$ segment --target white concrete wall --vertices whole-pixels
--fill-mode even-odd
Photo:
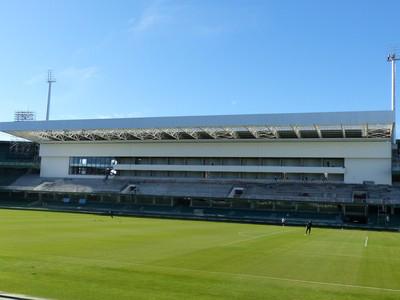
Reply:
[[[373,158],[345,158],[345,167],[346,171],[344,177],[344,181],[347,183],[363,183],[363,181],[373,181],[377,184],[392,184],[391,167],[391,159]]]
[[[68,176],[69,168],[69,157],[51,156],[44,156],[46,157],[41,157],[41,163],[40,176],[43,177],[66,177]]]
[[[345,158],[349,157],[366,158],[391,158],[391,145],[389,141],[344,141],[342,142],[334,141],[240,141],[229,141],[159,142],[97,143],[91,142],[85,143],[41,144],[40,153],[41,157],[54,156],[127,156],[192,157],[306,157],[332,157]]]
[[[148,156],[159,157],[267,157],[320,158],[345,158],[345,183],[361,183],[366,180],[384,184],[391,184],[391,141],[369,141],[364,139],[357,141],[314,141],[283,140],[275,141],[195,141],[170,142],[166,141],[158,142],[118,142],[110,143],[106,142],[60,143],[41,144],[40,154],[42,158],[41,169],[41,177],[68,177],[68,164],[70,156],[111,156],[144,157]],[[177,167],[168,166],[170,170]],[[238,168],[233,171],[240,172]],[[188,169],[193,167],[187,165]]]

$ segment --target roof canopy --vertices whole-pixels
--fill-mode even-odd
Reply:
[[[265,114],[169,117],[134,118],[112,119],[62,120],[50,121],[0,122],[0,130],[16,136],[39,142],[96,141],[132,140],[192,140],[215,139],[307,139],[314,138],[318,139],[341,138],[376,138],[391,139],[394,122],[394,111],[368,111],[366,112],[339,112],[317,113]]]

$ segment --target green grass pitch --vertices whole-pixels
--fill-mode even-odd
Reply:
[[[0,291],[55,299],[255,299],[400,299],[400,238],[399,233],[314,228],[311,236],[304,236],[304,228],[244,224],[121,217],[112,218],[104,216],[47,212],[0,210]],[[367,246],[364,241],[368,235]]]

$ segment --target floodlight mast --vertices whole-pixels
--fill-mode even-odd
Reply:
[[[392,92],[391,98],[392,102],[391,105],[392,111],[395,111],[395,89],[396,70],[396,61],[400,60],[400,58],[395,55],[397,54],[393,53],[388,55],[387,61],[391,63],[392,71],[392,88],[391,92]]]
[[[396,108],[396,61],[400,60],[400,58],[396,56],[395,52],[388,55],[387,61],[391,63],[392,73],[392,78],[391,97],[391,108],[395,116]],[[396,142],[395,129],[395,122],[394,122],[392,130],[392,139],[394,143]]]
[[[49,121],[50,108],[51,96],[51,89],[52,83],[54,83],[56,82],[55,78],[54,78],[51,70],[48,70],[48,77],[47,81],[49,86],[48,89],[47,109],[46,114],[46,121]]]

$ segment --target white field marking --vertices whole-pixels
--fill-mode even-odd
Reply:
[[[310,252],[303,251],[299,251],[293,250],[295,254],[299,254],[307,256],[316,256],[325,257],[329,256],[334,257],[340,257],[357,258],[364,258],[364,256],[360,255],[342,254],[331,254],[333,253],[325,254],[327,253],[322,254]],[[380,260],[382,259],[380,258],[375,258]],[[372,259],[374,259],[373,257]],[[394,257],[393,259],[395,259]]]
[[[257,238],[263,236],[265,236],[266,234],[270,234],[273,232],[267,233],[257,234],[253,235],[252,232],[243,232],[239,231],[238,234],[240,236],[248,238]],[[277,232],[279,231],[274,231]]]
[[[264,237],[271,236],[279,234],[290,233],[288,232],[293,232],[296,230],[284,230],[286,231],[279,230],[281,231],[276,231],[268,233],[255,236],[242,235],[244,234],[242,232],[238,232],[238,235],[243,236],[248,236],[247,238],[243,239],[237,240],[219,245],[220,246],[227,246],[243,242],[253,240]]]
[[[299,254],[307,256],[311,256],[328,257],[326,256],[335,257],[339,257],[358,258],[364,258],[364,256],[362,255],[341,254],[330,254],[332,253],[327,254],[323,253],[325,254],[314,253],[303,251],[297,251],[293,250],[293,251],[295,254]],[[373,260],[377,260],[382,261],[382,258],[380,257],[371,257],[368,259]],[[393,260],[398,261],[400,260],[400,258],[389,257],[392,262]]]
[[[138,266],[156,269],[172,270],[184,272],[192,272],[197,274],[199,273],[215,275],[223,275],[235,277],[242,277],[262,279],[280,281],[308,284],[311,285],[321,285],[337,287],[359,289],[373,290],[378,291],[400,293],[400,289],[386,288],[376,287],[372,286],[358,285],[346,284],[331,282],[327,282],[307,280],[303,280],[291,278],[280,277],[264,275],[249,274],[243,273],[239,273],[216,271],[212,271],[186,268],[154,265],[145,263],[133,262],[123,262],[124,265]],[[110,263],[110,260],[88,258],[84,258],[84,260],[102,263]],[[61,258],[72,258],[67,256],[59,256],[51,255],[52,257]],[[78,258],[80,265],[82,262],[82,258]],[[113,264],[114,268],[115,266],[114,262]]]
[[[326,282],[305,280],[296,279],[290,278],[261,275],[250,274],[242,273],[237,273],[214,271],[199,270],[195,269],[175,267],[165,267],[150,265],[143,265],[157,268],[172,269],[180,271],[200,273],[209,274],[219,275],[238,276],[243,277],[264,279],[280,281],[285,281],[289,282],[309,284],[318,285],[323,285],[348,288],[364,289],[380,291],[392,292],[399,293],[400,289],[384,288],[370,286],[358,285],[346,284],[330,282]]]
[[[368,236],[366,236],[364,245],[365,249],[368,245]]]
[[[44,298],[40,298],[28,296],[27,295],[17,294],[5,293],[7,292],[0,291],[0,299],[13,299],[30,300],[45,300]]]

